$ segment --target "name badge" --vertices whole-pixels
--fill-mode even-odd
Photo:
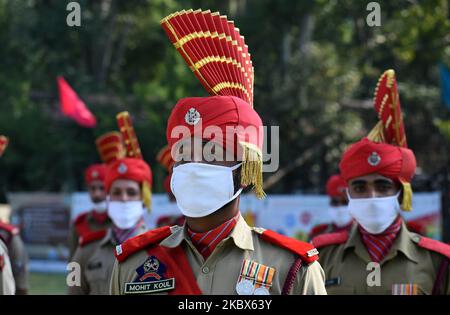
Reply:
[[[136,282],[126,283],[124,293],[127,294],[137,294],[154,293],[158,292],[167,291],[175,288],[175,278],[165,279],[165,280],[145,282]]]
[[[155,256],[150,256],[145,260],[143,264],[139,266],[136,270],[137,275],[133,281],[125,284],[124,294],[139,294],[152,293],[166,291],[171,290],[175,288],[175,278],[166,278],[166,271],[167,269],[164,263]]]

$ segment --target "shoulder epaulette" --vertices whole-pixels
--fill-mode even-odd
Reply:
[[[332,245],[336,245],[344,243],[348,240],[348,232],[346,231],[341,231],[339,232],[329,233],[320,235],[315,237],[312,239],[312,243],[316,248],[320,248],[326,246]]]
[[[252,229],[260,235],[262,240],[280,247],[290,251],[300,256],[303,261],[309,264],[313,262],[318,259],[318,252],[316,248],[312,244],[304,242],[282,235],[270,230],[266,230],[261,228],[254,228]]]
[[[19,234],[20,231],[18,227],[14,225],[10,224],[0,221],[0,229],[4,230],[11,234],[11,235],[15,235]]]
[[[320,224],[318,225],[313,227],[310,233],[311,236],[313,237],[318,234],[324,233],[327,229],[328,228],[328,224]]]
[[[78,215],[74,222],[75,229],[79,236],[80,237],[87,235],[93,232],[95,232],[89,228],[88,218],[89,212],[85,212],[79,215]]]
[[[159,243],[173,233],[170,226],[165,226],[159,228],[148,231],[142,234],[136,236],[127,240],[121,244],[116,246],[115,256],[119,262],[123,261],[131,255],[140,250]]]
[[[80,214],[75,218],[74,223],[76,225],[77,225],[84,222],[87,218],[87,215],[90,213],[88,212],[84,212]]]
[[[439,241],[429,238],[421,236],[417,243],[418,245],[419,246],[428,250],[436,252],[450,258],[450,245],[448,245]],[[413,238],[413,240],[417,240],[415,239]]]
[[[93,231],[85,234],[79,237],[79,244],[80,246],[84,246],[88,244],[101,239],[104,238],[107,232],[108,231],[104,229],[104,230]]]

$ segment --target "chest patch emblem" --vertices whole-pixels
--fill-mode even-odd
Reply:
[[[159,260],[156,256],[149,256],[143,264],[136,269],[137,276],[135,278],[133,282],[127,283],[126,282],[124,294],[143,294],[159,292],[171,290],[175,288],[175,278],[166,278],[165,275],[167,269],[164,263]]]

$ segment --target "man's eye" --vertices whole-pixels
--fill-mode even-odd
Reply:
[[[376,188],[378,188],[377,190],[381,192],[385,192],[390,190],[392,187],[391,185],[387,184],[383,185],[380,185]]]
[[[138,195],[138,192],[135,190],[128,190],[127,193],[129,196],[134,196]]]
[[[114,196],[120,196],[121,194],[121,192],[119,191],[113,191],[112,194]]]
[[[365,191],[365,187],[363,186],[355,186],[354,189],[354,191],[360,193]]]

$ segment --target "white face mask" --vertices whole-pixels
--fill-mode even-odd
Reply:
[[[333,223],[338,227],[343,227],[347,225],[351,222],[352,218],[350,214],[347,206],[339,206],[335,207],[329,206],[328,211]]]
[[[242,187],[234,194],[234,184],[232,171],[238,168],[241,164],[230,167],[221,166],[202,163],[186,163],[174,168],[171,180],[171,189],[176,199],[178,207],[185,216],[195,218],[200,217],[204,217],[216,211],[237,197],[242,192]]]
[[[93,203],[94,207],[94,211],[98,213],[102,213],[106,212],[107,208],[106,201],[100,201],[102,202]]]
[[[351,216],[367,231],[372,234],[379,234],[386,230],[394,221],[397,217],[399,215],[400,207],[398,200],[399,192],[395,196],[375,198],[362,198],[352,199],[347,192],[349,200],[348,208]]]
[[[109,201],[108,206],[108,214],[111,219],[116,226],[121,229],[128,229],[133,227],[142,217],[144,213],[144,209],[143,204],[141,200],[137,201],[128,201],[124,202],[120,201]]]

